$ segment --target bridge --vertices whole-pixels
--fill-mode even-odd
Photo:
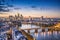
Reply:
[[[23,33],[23,35],[25,35],[28,39],[29,40],[34,40],[34,39],[30,34],[30,30],[35,30],[35,33],[37,33],[39,29],[46,30],[45,28],[35,28],[23,29],[16,27],[17,29]],[[8,33],[8,34],[12,34],[12,28],[10,28],[10,29],[4,32],[1,32],[1,34]],[[51,29],[51,27],[47,27],[50,29]],[[24,31],[27,30],[27,32]],[[47,28],[47,30],[48,30],[48,29]]]
[[[23,33],[23,35],[27,36],[28,40],[33,40],[34,39],[30,34],[30,30],[35,30],[34,33],[38,33],[38,30],[41,29],[41,32],[45,32],[52,31],[56,28],[54,27],[46,27],[34,28],[22,29],[17,26],[16,27],[17,29]],[[12,32],[12,28],[10,28],[10,29],[6,31],[1,33],[1,34],[6,33],[11,34]],[[24,31],[27,30],[27,32]],[[58,25],[60,25],[59,23]],[[57,24],[56,23],[56,25],[57,25]]]
[[[41,29],[41,32],[46,31],[46,32],[49,31],[54,31],[52,30],[56,27],[42,27],[38,28],[40,27],[36,28],[33,28],[23,29],[17,26],[16,28],[19,30],[27,30],[28,33],[30,33],[30,30],[35,30],[35,32],[38,32],[39,29]],[[0,32],[3,33],[12,33],[12,28],[10,28],[10,29],[4,32]]]

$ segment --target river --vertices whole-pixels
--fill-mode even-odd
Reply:
[[[35,33],[34,30],[30,30],[30,35],[31,35],[37,40],[60,40],[60,31],[54,31],[42,32],[41,29],[37,31],[39,32],[37,33]],[[34,28],[40,28],[40,26],[33,25],[29,24],[22,24],[22,25],[21,29]],[[25,31],[27,32],[26,29]]]

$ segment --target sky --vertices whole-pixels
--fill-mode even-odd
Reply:
[[[8,3],[13,5],[13,7],[10,7],[10,10],[9,14],[11,15],[12,14],[13,15],[19,13],[23,15],[23,16],[27,16],[38,17],[44,16],[45,17],[59,17],[60,19],[60,0],[11,0],[13,1],[10,0],[5,2],[9,2]],[[6,15],[5,13],[4,15]],[[1,15],[1,14],[0,13],[0,15]]]

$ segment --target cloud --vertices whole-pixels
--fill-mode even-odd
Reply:
[[[37,6],[31,6],[31,8],[37,8]]]
[[[12,5],[8,5],[8,7],[15,7]]]
[[[8,14],[8,12],[0,12],[0,14],[4,15]]]
[[[20,8],[13,8],[16,10],[22,9]]]
[[[9,9],[5,10],[6,9],[0,9],[0,12],[9,12]]]

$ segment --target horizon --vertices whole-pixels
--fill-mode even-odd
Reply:
[[[18,16],[16,13],[15,15],[9,14],[8,15],[4,14],[4,15],[0,14],[1,16],[0,17],[2,17],[2,18],[9,18],[9,16],[12,16],[15,17],[15,15]],[[32,18],[39,18],[42,17],[42,16],[24,16],[24,15],[22,15],[24,18],[29,18],[29,17],[32,17]],[[43,16],[43,18],[60,18],[60,17],[47,17],[47,16]],[[20,14],[19,15],[20,15]]]
[[[13,0],[13,2],[9,1],[11,0],[8,1],[9,0],[5,1],[8,2],[8,3],[13,5],[14,6],[9,8],[10,10],[10,11],[5,13],[5,12],[0,13],[0,16],[5,17],[6,16],[13,15],[13,16],[18,13],[24,15],[22,16],[26,16],[29,17],[27,16],[36,17],[40,17],[41,16],[54,18],[57,17],[55,18],[60,18],[60,1],[58,0]]]

